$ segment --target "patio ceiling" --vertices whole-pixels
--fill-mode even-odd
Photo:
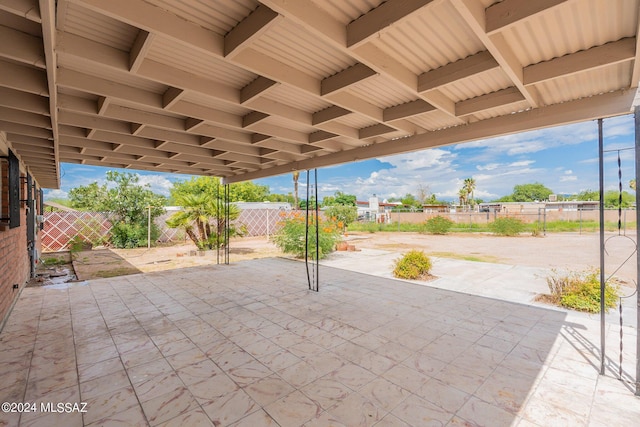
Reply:
[[[42,186],[54,188],[60,185],[59,162],[219,176],[233,182],[539,128],[629,113],[640,77],[639,19],[640,1],[575,0],[571,1],[489,0],[350,0],[297,0],[185,1],[155,0],[0,0],[0,126],[10,145]]]

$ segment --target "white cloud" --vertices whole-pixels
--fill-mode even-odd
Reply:
[[[570,170],[566,170],[564,173],[565,175],[569,175],[573,174],[573,171],[569,169]]]
[[[561,176],[559,180],[560,182],[564,182],[577,181],[578,179],[578,177],[574,175],[568,175],[566,176]]]
[[[480,171],[483,171],[488,170],[486,171],[494,170],[501,166],[499,163],[488,163],[490,164],[480,165],[476,165],[476,169]]]
[[[484,148],[483,157],[489,157],[497,155],[504,154],[511,156],[538,152],[548,148],[555,147],[579,144],[586,141],[593,140],[597,135],[597,125],[593,122],[584,122],[568,126],[548,128],[544,129],[469,142],[458,145],[455,149]],[[623,132],[623,127],[621,123],[620,129],[615,126],[616,131]]]
[[[521,160],[523,161],[518,161],[510,163],[509,166],[512,167],[526,167],[536,162],[533,160]]]
[[[61,189],[46,189],[44,193],[44,200],[61,199],[68,199],[68,192],[65,191]]]
[[[149,185],[151,191],[155,193],[160,195],[169,196],[173,183],[164,176],[160,175],[141,175],[137,174],[139,180],[139,184],[143,186],[145,185]]]

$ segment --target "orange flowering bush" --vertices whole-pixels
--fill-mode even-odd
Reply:
[[[285,253],[292,254],[299,258],[305,257],[305,243],[306,225],[305,214],[300,212],[295,212],[279,223],[282,227],[279,233],[273,236],[272,239],[277,246]],[[316,220],[318,220],[318,237],[319,259],[323,258],[334,249],[337,242],[340,238],[340,230],[335,222],[321,218],[316,219],[315,215],[310,215],[308,233],[308,254],[311,259],[316,259],[316,229],[315,231]]]

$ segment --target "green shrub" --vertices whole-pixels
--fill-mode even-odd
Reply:
[[[573,272],[566,275],[560,275],[554,272],[554,275],[547,278],[547,283],[550,289],[552,302],[563,307],[591,313],[600,313],[600,288],[599,269],[579,273]],[[605,310],[615,307],[618,299],[618,287],[606,282],[605,287]]]
[[[339,205],[332,205],[334,206],[329,206],[324,209],[324,213],[327,217],[332,219],[338,226],[342,231],[345,231],[348,225],[356,221],[357,217],[357,206]]]
[[[282,228],[278,234],[272,236],[273,242],[285,253],[291,254],[302,259],[305,255],[305,243],[306,223],[305,216],[300,213],[295,213],[294,215],[286,219],[281,223]],[[327,256],[334,249],[337,242],[340,238],[340,233],[335,223],[320,219],[318,236],[319,258],[321,259]],[[308,254],[311,259],[316,259],[316,240],[315,223],[310,219],[308,234]]]
[[[393,275],[398,278],[414,280],[427,278],[432,265],[430,258],[422,251],[416,250],[412,250],[395,261],[395,266],[393,271]]]
[[[504,236],[516,236],[525,230],[525,225],[520,219],[511,217],[507,217],[503,218],[496,218],[493,222],[489,224],[489,228],[494,234]]]
[[[431,234],[444,235],[448,233],[455,223],[449,219],[442,216],[438,215],[439,216],[433,217],[426,221],[425,226],[426,231]]]
[[[146,224],[134,224],[122,222],[118,222],[112,226],[110,240],[114,247],[127,249],[147,246],[148,230]],[[151,231],[151,240],[152,242],[156,241],[160,234],[159,228],[152,222]]]

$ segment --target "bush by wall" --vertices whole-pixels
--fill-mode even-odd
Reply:
[[[600,285],[599,270],[596,269],[584,272],[574,272],[564,275],[554,272],[554,274],[546,279],[551,293],[551,302],[566,308],[593,313],[599,313],[601,300],[600,295]],[[618,287],[607,282],[605,285],[605,311],[616,306],[619,295]]]
[[[516,236],[525,230],[525,225],[521,219],[510,217],[505,217],[503,218],[497,218],[496,220],[489,224],[489,228],[494,234],[502,236]]]
[[[428,219],[425,224],[425,231],[431,234],[442,235],[447,234],[453,226],[454,222],[449,219],[439,215]]]

